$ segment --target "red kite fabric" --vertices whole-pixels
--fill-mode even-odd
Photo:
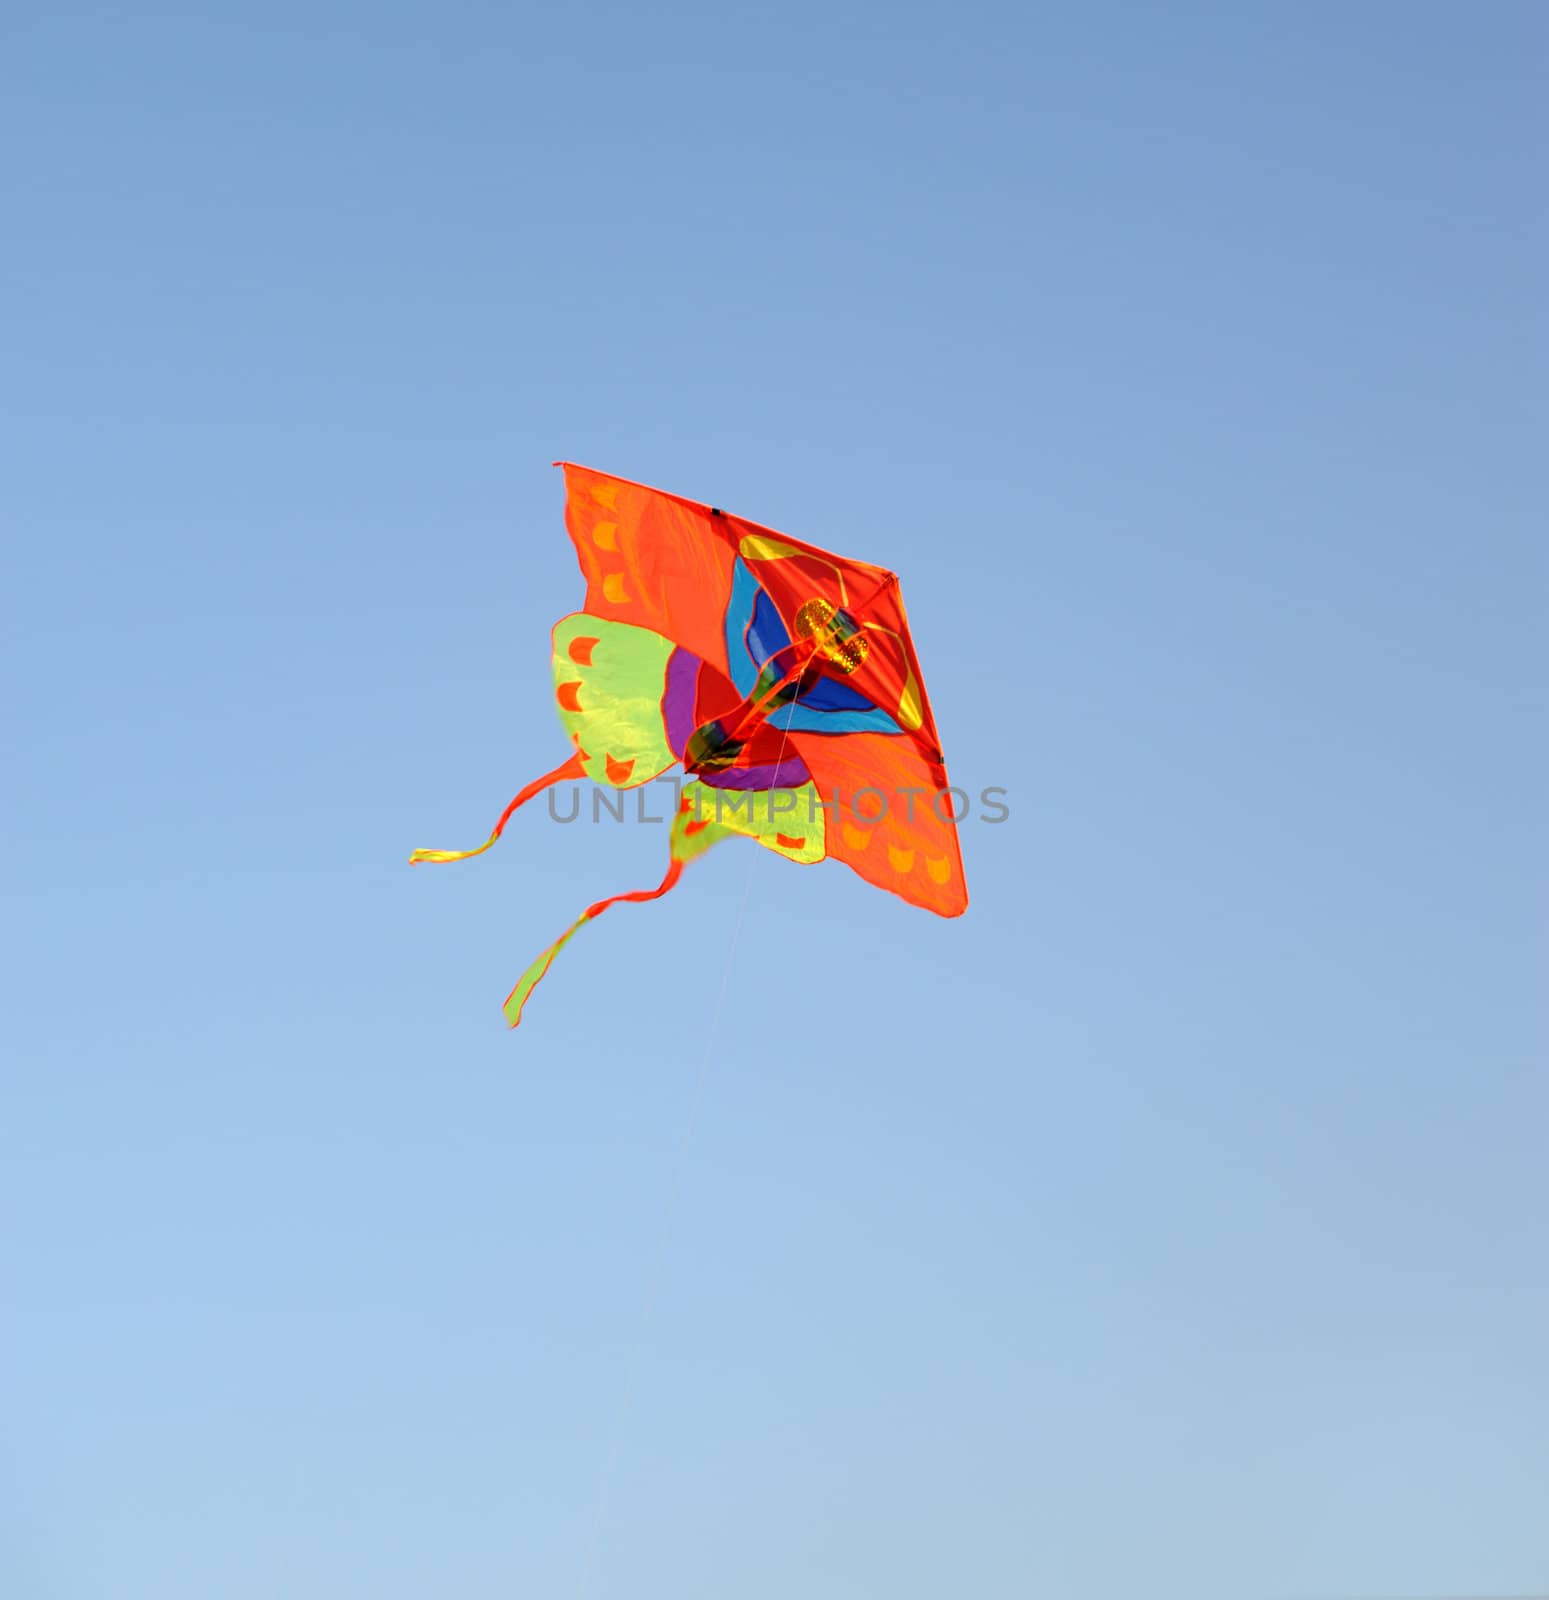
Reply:
[[[467,852],[415,851],[410,862],[465,860],[490,848],[520,805],[554,783],[585,777],[617,789],[638,788],[680,765],[686,775],[672,829],[670,869],[659,887],[595,903],[529,966],[505,1004],[511,1026],[558,951],[582,925],[618,901],[654,899],[672,888],[686,863],[723,838],[742,834],[802,865],[838,858],[871,883],[941,916],[960,916],[968,900],[945,764],[895,573],[841,557],[716,508],[564,462],[567,524],[587,586],[584,608],[553,628],[554,700],[573,748],[569,759],[516,795],[483,845]]]

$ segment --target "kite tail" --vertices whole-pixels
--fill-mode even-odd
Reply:
[[[673,888],[681,875],[684,862],[675,857],[662,881],[655,889],[629,892],[607,898],[590,905],[563,934],[529,965],[504,1003],[503,1012],[509,1024],[513,1029],[519,1024],[524,1006],[533,990],[545,975],[557,955],[581,927],[617,903],[638,903],[660,898]]]
[[[677,884],[684,866],[722,838],[729,836],[729,831],[720,825],[697,817],[692,798],[686,798],[671,830],[671,861],[662,881],[655,889],[629,892],[607,898],[590,905],[563,934],[540,954],[526,969],[504,1003],[503,1012],[511,1028],[519,1024],[525,1004],[534,989],[546,974],[558,954],[580,928],[615,904],[648,902],[664,896]]]
[[[584,759],[581,752],[577,751],[563,764],[526,786],[513,798],[499,818],[489,838],[476,849],[461,851],[416,849],[409,858],[409,864],[443,863],[472,858],[489,850],[501,835],[506,824],[515,811],[536,795],[554,784],[585,776]]]

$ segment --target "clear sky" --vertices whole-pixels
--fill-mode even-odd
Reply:
[[[1549,1407],[1544,950],[1543,364],[1545,9],[1538,4],[1013,5],[9,4],[0,23],[7,1047],[0,1112],[0,1592],[9,1600],[485,1600],[578,1594],[634,1600],[1123,1600],[1549,1591]],[[970,911],[942,922],[829,865],[804,870],[737,843],[693,866],[675,895],[585,930],[510,1035],[498,1007],[520,968],[592,897],[657,882],[661,828],[558,826],[535,807],[479,862],[410,871],[410,848],[475,844],[513,791],[566,753],[548,686],[548,627],[582,600],[555,456],[660,485],[900,572],[954,779],[1009,790],[1010,820],[964,825]]]

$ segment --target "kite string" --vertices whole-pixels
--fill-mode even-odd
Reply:
[[[631,1355],[629,1373],[614,1426],[612,1442],[577,1593],[584,1600],[595,1555],[602,1533],[621,1456],[623,1425],[634,1408],[639,1380],[640,1344],[651,1323],[659,1291],[665,1260],[676,1222],[683,1177],[705,1089],[717,1031],[728,990],[735,952],[749,897],[753,874],[751,862],[723,969],[721,983],[672,1166],[670,1185],[657,1238],[652,1249],[639,1315],[635,1345]]]
[[[665,1257],[675,1224],[684,1171],[706,1085],[758,859],[752,852],[722,971],[721,980],[672,1167],[670,1186],[658,1234],[651,1253],[639,1316],[637,1334],[622,1395],[614,1421],[609,1456],[599,1491],[577,1591],[578,1600],[584,1600],[608,1511],[622,1451],[623,1427],[634,1407],[639,1378],[640,1346],[654,1313]],[[774,767],[778,773],[788,741],[790,721],[786,721]]]

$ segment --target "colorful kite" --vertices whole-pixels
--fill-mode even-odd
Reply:
[[[416,850],[411,863],[461,861],[491,848],[518,807],[555,783],[585,777],[620,790],[647,784],[680,764],[687,774],[670,834],[671,862],[659,887],[597,901],[526,969],[504,1005],[514,1028],[530,993],[576,930],[615,903],[656,899],[675,886],[684,865],[724,838],[740,834],[799,864],[840,859],[871,883],[945,917],[963,913],[967,895],[946,772],[895,573],[848,560],[704,505],[564,462],[567,477],[566,523],[587,582],[586,607],[552,629],[556,705],[575,753],[513,798],[483,846],[464,852]]]

